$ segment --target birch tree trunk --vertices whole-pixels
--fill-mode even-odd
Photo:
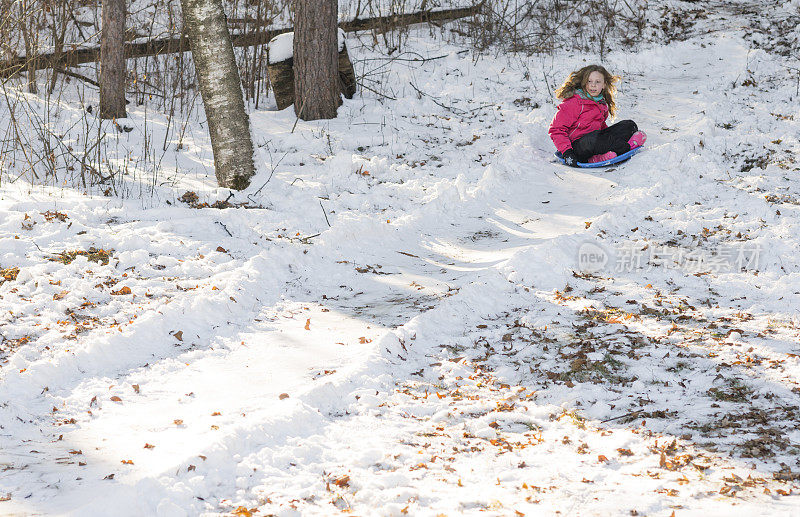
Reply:
[[[102,0],[102,19],[100,53],[100,117],[104,119],[126,118],[126,103],[125,99],[126,81],[126,64],[124,54],[124,41],[126,9],[125,0]]]
[[[214,158],[217,181],[220,186],[240,190],[247,187],[254,172],[253,149],[248,116],[245,109],[240,78],[221,0],[181,0],[184,25],[189,40],[210,134]]]
[[[293,48],[295,83],[295,113],[304,120],[329,119],[336,117],[338,107],[341,103],[338,69],[338,0],[295,0],[294,37]]]

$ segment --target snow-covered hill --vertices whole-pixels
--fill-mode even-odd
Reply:
[[[797,62],[756,44],[748,21],[765,5],[740,2],[707,13],[688,39],[607,55],[605,65],[624,77],[619,93],[620,118],[633,118],[649,135],[646,151],[629,162],[601,171],[570,169],[556,163],[546,129],[555,111],[550,91],[571,70],[596,59],[593,55],[479,56],[421,30],[410,37],[406,53],[388,59],[350,35],[347,48],[381,81],[341,107],[337,120],[295,124],[294,112],[256,111],[250,116],[262,168],[248,191],[233,194],[215,187],[204,123],[193,123],[164,185],[133,174],[123,198],[85,195],[77,189],[4,181],[0,187],[0,355],[0,496],[0,513],[20,515],[331,515],[339,512],[366,515],[797,515],[800,484],[800,213]],[[158,115],[130,109],[131,132],[108,135],[120,148],[139,149],[148,130],[158,143],[165,136]],[[192,208],[225,199],[232,208]]]

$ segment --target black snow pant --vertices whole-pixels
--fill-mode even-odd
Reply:
[[[579,162],[587,162],[590,157],[596,155],[612,151],[619,155],[623,154],[631,150],[628,141],[638,129],[636,123],[631,120],[622,120],[604,129],[593,131],[582,136],[572,143],[572,148],[575,152]]]

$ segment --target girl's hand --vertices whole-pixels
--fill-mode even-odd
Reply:
[[[573,167],[577,167],[577,157],[573,149],[570,148],[562,154],[566,165]]]

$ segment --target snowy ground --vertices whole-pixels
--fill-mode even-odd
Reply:
[[[607,57],[607,67],[625,77],[619,94],[621,118],[634,118],[649,135],[648,149],[630,162],[605,171],[572,170],[554,163],[547,128],[555,110],[548,89],[591,56],[479,58],[422,34],[409,42],[415,51],[389,63],[351,39],[347,46],[383,79],[385,98],[368,91],[343,105],[335,121],[296,124],[291,110],[251,114],[263,171],[248,190],[230,199],[249,208],[193,208],[177,199],[188,190],[210,203],[227,197],[207,172],[211,149],[200,124],[190,129],[187,148],[176,154],[174,184],[153,188],[147,199],[90,196],[73,189],[3,183],[0,189],[0,266],[9,279],[0,285],[0,496],[0,513],[98,515],[329,515],[341,512],[363,515],[798,515],[800,482],[800,190],[796,182],[800,112],[789,60],[752,47],[739,19],[723,12],[685,41]],[[139,149],[143,113],[131,109],[133,132],[116,135],[120,149]],[[604,259],[603,268],[579,262],[579,251]]]

